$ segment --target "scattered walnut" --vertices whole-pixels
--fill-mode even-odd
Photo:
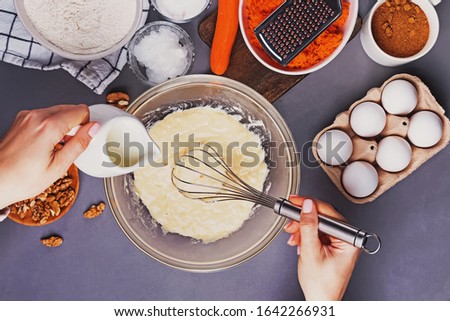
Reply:
[[[63,238],[59,236],[52,236],[50,237],[41,239],[41,243],[46,246],[49,247],[57,247],[63,244]]]
[[[123,110],[125,110],[129,105],[130,98],[128,94],[121,92],[112,92],[107,95],[106,99],[107,103]]]
[[[85,218],[90,219],[94,218],[98,216],[104,211],[106,206],[104,202],[99,203],[101,204],[95,205],[95,204],[90,207],[90,209],[85,212],[84,215]]]

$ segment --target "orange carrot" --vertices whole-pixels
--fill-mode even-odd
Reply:
[[[212,72],[218,75],[224,74],[228,67],[230,59],[232,48],[237,34],[239,22],[238,23],[239,0],[218,0],[218,15],[214,37],[210,57],[210,64]]]

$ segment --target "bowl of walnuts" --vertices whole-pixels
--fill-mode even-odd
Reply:
[[[18,202],[10,206],[10,213],[8,217],[13,221],[20,224],[28,226],[41,226],[50,224],[58,220],[68,212],[74,203],[78,194],[79,188],[79,176],[77,167],[73,164],[65,174],[44,191],[35,197],[33,198]]]

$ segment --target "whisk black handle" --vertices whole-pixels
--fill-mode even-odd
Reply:
[[[361,249],[368,254],[375,254],[381,249],[381,241],[377,234],[366,232],[363,230],[346,223],[322,214],[319,214],[319,230],[324,233],[341,240]],[[275,213],[295,221],[300,221],[300,215],[302,208],[291,203],[287,200],[283,199],[279,199],[275,204],[274,209]]]

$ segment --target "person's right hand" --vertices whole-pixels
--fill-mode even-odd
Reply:
[[[316,201],[298,196],[291,196],[290,201],[294,204],[302,207],[300,223],[291,221],[285,228],[285,231],[291,234],[288,244],[292,246],[298,246],[298,278],[306,300],[320,301],[327,300],[341,300],[347,287],[349,281],[360,254],[361,250],[351,245],[340,240],[322,233],[318,229],[318,212],[325,215],[345,221],[341,214],[336,211],[331,205],[320,201]]]
[[[85,105],[62,105],[43,109],[20,112],[6,135],[0,142],[0,209],[16,202],[36,196],[43,191],[66,172],[70,166],[87,147],[99,128],[98,124],[89,122],[89,108]],[[78,125],[83,125],[76,135],[67,141],[61,149],[55,150],[55,146],[60,142],[71,129]]]

